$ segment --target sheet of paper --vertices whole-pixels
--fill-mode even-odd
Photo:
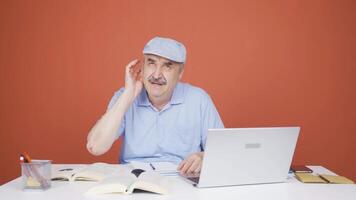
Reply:
[[[163,175],[174,175],[180,173],[177,170],[178,165],[175,164],[170,162],[145,162],[135,161],[131,161],[130,163],[133,169],[142,169],[149,172],[150,171],[154,171],[159,173]]]

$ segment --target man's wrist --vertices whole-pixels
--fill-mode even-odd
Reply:
[[[131,104],[135,99],[135,95],[134,91],[129,90],[131,89],[126,89],[126,87],[122,95],[127,102]]]
[[[202,159],[204,155],[204,151],[200,152],[197,153]]]

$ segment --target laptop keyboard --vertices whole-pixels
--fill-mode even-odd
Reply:
[[[197,184],[199,183],[199,178],[201,177],[188,177],[186,178],[192,181]]]

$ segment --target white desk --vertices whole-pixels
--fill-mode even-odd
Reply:
[[[88,197],[82,194],[95,183],[91,182],[52,182],[52,187],[46,191],[42,192],[24,192],[21,188],[21,179],[19,178],[0,186],[0,200],[19,200],[23,199],[34,200],[39,200],[62,199],[68,200],[73,199],[77,200],[88,199],[131,199],[129,200],[141,199],[145,200],[150,199],[182,199],[186,200],[193,199],[218,199],[223,200],[262,199],[285,200],[289,199],[294,200],[303,200],[307,199],[318,200],[356,200],[356,184],[343,184],[339,185],[333,184],[304,184],[298,181],[291,175],[286,183],[251,185],[199,189],[194,187],[179,177],[168,177],[170,183],[168,187],[170,195],[161,195],[146,193],[135,193],[131,195],[115,194]],[[309,166],[317,173],[333,173],[322,167],[313,166]],[[68,165],[57,165],[52,168],[68,166]]]

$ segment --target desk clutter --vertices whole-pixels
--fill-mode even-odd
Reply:
[[[164,162],[160,163],[159,162],[145,163],[137,162],[121,165],[115,165],[104,163],[95,163],[87,165],[68,165],[60,167],[52,167],[51,160],[33,160],[25,153],[20,155],[23,190],[35,190],[42,191],[51,188],[51,181],[70,182],[76,182],[76,184],[82,184],[79,182],[94,182],[82,194],[91,196],[114,193],[121,194],[131,194],[136,191],[153,193],[163,195],[169,193],[168,186],[170,185],[166,176],[178,176],[177,166],[171,163]],[[291,169],[294,174],[296,179],[303,183],[332,184],[354,184],[354,182],[346,177],[336,175],[329,171],[318,170],[314,167],[316,172],[305,166],[293,166]]]
[[[31,190],[43,191],[49,189],[51,186],[51,181],[86,182],[97,182],[84,195],[93,195],[114,193],[131,194],[136,190],[145,191],[158,194],[167,194],[168,192],[166,187],[167,183],[164,175],[172,175],[177,173],[176,168],[178,167],[173,164],[161,163],[144,163],[136,162],[132,164],[118,166],[105,163],[95,163],[87,165],[81,165],[73,167],[66,167],[58,169],[52,169],[51,160],[33,160],[26,152],[20,155],[21,173],[24,191]],[[134,168],[140,166],[143,168]],[[147,165],[151,167],[146,167]]]
[[[100,194],[93,196],[86,194],[90,189],[103,183],[99,181],[51,181],[51,187],[44,191],[40,190],[33,192],[24,192],[22,189],[23,182],[22,177],[18,177],[1,186],[0,187],[0,200],[36,200],[59,199],[74,199],[78,200],[99,199],[162,199],[168,200],[179,199],[191,200],[202,199],[210,200],[221,199],[263,199],[270,200],[284,199],[297,200],[304,199],[327,200],[355,200],[356,192],[356,184],[310,184],[299,182],[293,173],[289,173],[286,183],[268,184],[246,185],[212,188],[200,188],[194,187],[180,176],[165,176],[168,180],[164,186],[168,191],[169,195],[162,195],[140,191],[134,191],[134,193],[129,195],[121,193],[106,194]],[[51,166],[53,176],[58,172],[65,172],[76,171],[76,169],[84,169],[93,164],[60,164],[52,163]],[[307,166],[312,169],[314,174],[322,174],[335,175],[333,172],[322,166]],[[107,164],[120,170],[124,167],[128,169],[127,164]],[[141,177],[142,172],[135,170],[133,175]],[[158,166],[152,165],[156,168]]]

